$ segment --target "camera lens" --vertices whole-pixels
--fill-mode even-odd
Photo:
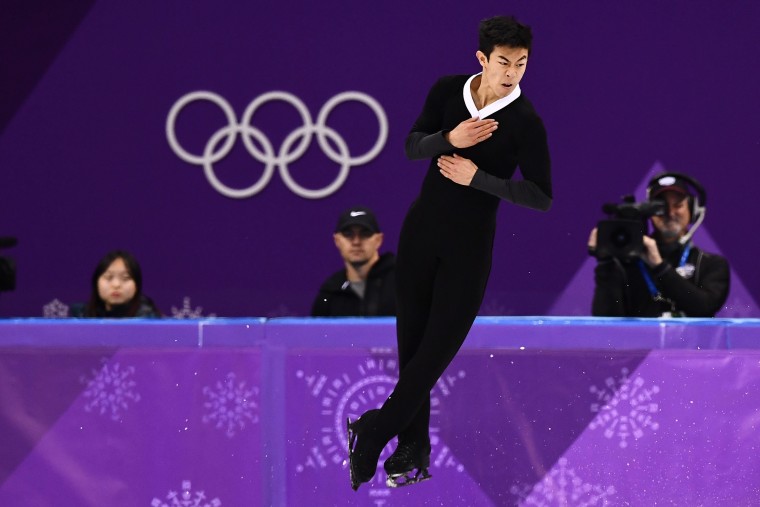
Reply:
[[[622,229],[616,229],[611,236],[611,241],[614,246],[621,248],[627,245],[631,242],[631,236],[628,230]]]

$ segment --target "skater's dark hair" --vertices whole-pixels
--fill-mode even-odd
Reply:
[[[519,22],[512,16],[496,16],[482,20],[479,26],[479,50],[489,57],[495,46],[505,46],[513,48],[523,48],[527,49],[530,55],[532,43],[532,32],[530,27]]]

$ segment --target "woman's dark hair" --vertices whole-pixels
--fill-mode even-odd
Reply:
[[[485,54],[488,59],[495,46],[505,46],[515,48],[524,48],[528,50],[529,55],[531,51],[532,39],[532,32],[530,27],[519,22],[513,16],[497,16],[482,20],[479,26],[479,50]]]
[[[103,317],[106,313],[105,303],[99,295],[98,286],[99,279],[112,263],[119,258],[123,260],[127,271],[135,283],[136,289],[135,295],[129,302],[125,303],[125,317],[134,317],[137,313],[141,305],[142,287],[142,275],[140,265],[131,253],[123,250],[113,250],[105,255],[99,262],[94,271],[91,280],[91,296],[85,312],[86,316],[91,317]]]

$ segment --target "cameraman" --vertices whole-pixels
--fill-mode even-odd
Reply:
[[[595,287],[592,308],[593,316],[665,317],[713,317],[726,301],[729,289],[730,270],[725,258],[702,251],[691,242],[691,237],[704,219],[706,195],[700,184],[688,176],[670,172],[655,176],[647,185],[647,200],[663,200],[666,206],[663,216],[650,216],[654,231],[651,236],[643,235],[643,247],[638,257],[598,256],[597,251],[597,228],[593,229],[588,242],[589,252],[599,258],[595,270]]]

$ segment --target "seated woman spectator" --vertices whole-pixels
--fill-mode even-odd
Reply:
[[[151,299],[142,293],[142,276],[140,267],[137,261],[130,253],[122,250],[114,250],[105,255],[98,264],[92,276],[91,283],[92,290],[90,299],[88,303],[78,308],[72,308],[72,316],[77,317],[110,318],[149,317],[162,317],[161,313]]]

